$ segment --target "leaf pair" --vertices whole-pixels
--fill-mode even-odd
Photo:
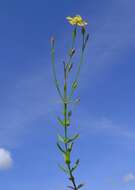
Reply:
[[[67,143],[69,139],[62,136],[58,134],[58,140],[63,143],[66,144]]]
[[[65,121],[66,120],[61,120],[60,117],[57,117],[57,119],[60,125],[64,126],[62,127],[66,127],[70,126],[70,120],[69,119]]]
[[[57,143],[57,146],[58,148],[62,153],[64,157],[65,162],[68,164],[70,164],[70,153],[71,153],[70,149],[66,149],[68,150],[66,151],[61,147],[59,143]]]
[[[68,138],[62,137],[62,136],[58,134],[58,138],[60,142],[64,143],[64,144],[72,142],[78,138],[79,138],[80,135],[78,134],[74,135],[72,138]]]
[[[84,186],[84,184],[80,184],[78,185],[76,190],[77,190]],[[75,188],[71,186],[66,186],[69,188],[73,190],[75,190]]]

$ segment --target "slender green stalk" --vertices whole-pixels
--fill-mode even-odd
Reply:
[[[74,174],[72,173],[76,170],[77,166],[78,168],[79,160],[76,160],[75,164],[72,164],[71,159],[71,155],[73,147],[74,142],[79,136],[79,134],[75,134],[74,136],[70,137],[68,134],[68,130],[71,126],[70,125],[70,120],[72,113],[69,109],[69,108],[68,104],[73,102],[69,99],[71,99],[75,90],[78,85],[78,79],[82,63],[83,63],[84,52],[88,39],[88,33],[85,37],[86,32],[84,26],[87,25],[87,21],[86,23],[78,14],[75,18],[67,17],[68,21],[69,19],[70,24],[75,25],[75,26],[72,33],[72,41],[71,48],[68,54],[68,60],[67,62],[63,61],[64,71],[64,83],[63,92],[61,92],[59,84],[56,75],[55,62],[54,57],[55,53],[54,48],[54,37],[51,42],[52,46],[51,47],[52,67],[55,85],[62,102],[63,106],[63,120],[59,117],[57,118],[59,123],[63,128],[64,132],[63,136],[59,135],[58,134],[58,139],[57,146],[60,151],[64,157],[64,160],[65,166],[59,165],[62,170],[68,175],[68,178],[72,184],[72,186],[68,186],[70,189],[75,190],[79,190],[82,186],[83,188],[83,184],[81,184],[77,185]],[[72,60],[73,57],[76,51],[74,47],[75,45],[76,36],[77,30],[77,26],[81,26],[82,28],[82,33],[83,37],[82,48],[81,54],[80,61],[77,67],[77,71],[75,75],[75,78],[73,83],[69,95],[67,90],[69,85],[68,82],[68,75],[71,70],[73,65]]]
[[[71,62],[74,54],[75,52],[75,48],[74,50],[76,36],[77,29],[77,25],[76,25],[73,30],[72,35],[72,43],[70,51],[68,55],[68,59],[65,69],[66,67],[66,75],[68,78],[68,74],[69,72],[68,67],[71,66]],[[73,67],[73,64],[72,65]]]
[[[54,82],[59,95],[60,95],[60,96],[63,101],[63,98],[59,85],[56,75],[55,62],[55,54],[54,45],[52,45],[51,50],[52,66],[53,74],[54,78]]]
[[[65,123],[64,130],[64,136],[65,134],[64,138],[67,139],[68,139],[67,128],[66,124],[67,122],[67,117],[68,103],[64,103],[66,102],[62,103],[64,104],[64,119]],[[73,185],[74,189],[75,190],[77,190],[77,186],[75,180],[75,178],[72,173],[71,167],[70,165],[71,161],[69,159],[69,162],[66,162],[67,167],[69,171],[70,178],[69,178],[71,181]],[[67,99],[67,77],[66,73],[68,72],[66,72],[65,63],[64,65],[64,99]],[[65,142],[65,150],[67,153],[68,149],[68,144],[69,143]]]
[[[81,56],[78,68],[76,75],[74,80],[76,83],[77,84],[80,71],[82,63],[83,63],[84,51],[82,51],[81,54]],[[69,97],[69,101],[70,101],[73,95],[75,89],[73,88],[72,87]]]
[[[89,35],[88,33],[86,37],[85,38],[86,32],[84,27],[82,27],[82,43],[81,54],[79,63],[77,71],[75,77],[74,81],[76,84],[77,86],[78,84],[78,80],[81,68],[81,67],[83,63],[84,55],[84,51],[86,47],[87,41],[88,43]],[[72,97],[75,89],[75,88],[72,88],[69,96],[69,102]]]

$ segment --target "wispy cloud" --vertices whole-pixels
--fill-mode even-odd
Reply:
[[[128,140],[134,142],[135,142],[135,131],[130,126],[126,126],[122,123],[117,123],[111,119],[106,117],[98,117],[100,118],[95,117],[91,117],[88,115],[84,113],[80,116],[78,116],[79,120],[78,121],[78,125],[82,126],[84,126],[80,128],[81,132],[85,135],[91,135],[89,134],[96,135],[105,135],[113,137],[120,137],[118,138]],[[86,130],[86,134],[85,132]]]
[[[134,181],[135,183],[135,175],[132,173],[128,173],[130,174],[125,175],[123,178],[124,183],[128,183]]]
[[[53,81],[54,80],[50,81],[51,76],[50,77],[51,73],[48,72],[48,67],[43,66],[39,69],[33,70],[31,74],[26,73],[17,80],[16,83],[10,83],[10,88],[9,86],[10,95],[9,93],[5,94],[4,103],[4,107],[0,109],[1,118],[0,125],[0,144],[3,148],[3,146],[13,147],[17,145],[20,137],[23,136],[24,132],[29,128],[29,124],[34,121],[41,117],[49,118],[49,115],[51,111],[52,113],[51,105],[53,105],[54,111],[56,104],[57,100],[56,92],[54,95],[55,89],[56,88],[52,88],[51,85],[54,87],[53,85]],[[49,80],[50,82],[48,83]]]
[[[124,1],[118,0],[120,1],[115,1],[108,3],[107,9],[102,14],[96,15],[93,20],[89,14],[88,17],[91,22],[90,23],[90,28],[92,28],[90,34],[91,37],[89,43],[89,47],[87,56],[85,60],[86,62],[85,67],[83,67],[83,71],[81,76],[83,77],[81,81],[84,83],[83,88],[88,88],[88,84],[89,86],[89,90],[93,84],[95,85],[96,80],[107,76],[113,66],[117,64],[123,64],[124,62],[124,58],[128,55],[124,52],[128,52],[129,48],[134,48],[135,40],[135,34],[134,36],[135,30],[134,11],[133,9],[134,5],[130,6],[128,1]],[[131,3],[135,4],[133,1]]]
[[[0,170],[6,170],[10,168],[11,168],[11,167],[13,163],[13,161],[11,155],[9,151],[3,148],[0,148]]]

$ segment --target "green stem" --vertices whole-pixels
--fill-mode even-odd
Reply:
[[[53,74],[54,78],[54,82],[59,95],[60,95],[60,97],[63,101],[63,97],[59,87],[59,85],[56,75],[55,62],[54,54],[55,50],[54,52],[54,47],[52,47],[51,51],[52,65]]]
[[[82,51],[80,61],[76,75],[75,80],[76,81],[78,81],[78,79],[80,72],[81,66],[83,62],[84,51]]]
[[[67,121],[67,117],[68,103],[66,102],[64,102],[64,123],[65,121],[64,134],[66,136],[64,136],[66,140],[68,138],[67,129],[67,124],[66,126]],[[77,190],[77,185],[76,187],[75,179],[72,173],[71,167],[70,166],[70,162],[65,164],[67,165],[67,167],[69,171],[70,178],[69,178],[71,181],[73,185],[74,189],[75,190]],[[64,98],[66,101],[67,97],[67,80],[66,67],[64,63]],[[68,150],[68,144],[69,143],[65,142],[65,149],[67,153]]]
[[[80,72],[81,66],[83,62],[84,51],[82,49],[82,51],[81,55],[80,60],[77,71],[74,81],[76,81],[77,83],[78,79]],[[69,102],[72,97],[74,92],[74,89],[72,87],[69,97]]]
[[[83,62],[84,52],[85,48],[84,44],[86,43],[84,41],[85,37],[83,34],[82,39],[82,47],[80,61],[78,67],[78,68],[75,78],[76,83],[78,80],[78,79],[80,72],[81,66]]]
[[[71,49],[72,51],[75,45],[76,34],[73,35],[72,36],[72,42]],[[73,56],[69,55],[69,60],[68,58],[67,65],[69,65],[71,63],[72,57]],[[77,25],[76,25],[73,31],[73,34],[75,32],[76,33],[77,29]],[[67,74],[68,76],[68,71]]]
[[[81,66],[83,62],[84,53],[85,47],[85,34],[83,34],[82,41],[82,47],[80,60],[77,71],[74,81],[77,82],[78,82],[78,78],[80,73]],[[71,92],[69,96],[69,101],[72,97],[74,92],[74,87],[73,89],[72,87]]]
[[[71,169],[70,164],[67,164],[69,170],[70,176],[70,180],[71,180],[74,187],[74,190],[78,190],[75,182],[75,179],[72,173]]]

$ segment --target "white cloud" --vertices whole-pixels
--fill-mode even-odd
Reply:
[[[10,152],[4,149],[5,148],[0,148],[0,170],[4,170],[9,169],[12,165],[13,162]]]
[[[126,183],[133,181],[135,181],[135,175],[132,173],[130,173],[128,174],[123,177],[123,181]]]
[[[87,112],[84,110],[82,110],[82,113],[78,115],[78,122],[77,124],[84,127],[80,129],[82,134],[87,135],[91,135],[89,134],[98,135],[107,135],[107,136],[116,138],[120,141],[117,141],[118,144],[118,142],[123,144],[132,143],[130,142],[134,143],[135,141],[135,131],[132,126],[125,125],[122,121],[122,123],[117,123],[111,119],[106,117],[90,117],[88,112]],[[87,133],[86,133],[85,129],[86,130],[87,128]],[[121,137],[121,141],[120,139]]]

